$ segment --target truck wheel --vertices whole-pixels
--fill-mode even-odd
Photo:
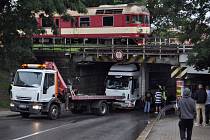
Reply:
[[[20,115],[21,113],[22,118],[29,118],[30,114],[29,113],[25,113],[21,112]]]
[[[107,114],[108,112],[108,105],[104,102],[99,102],[98,107],[97,109],[96,107],[96,114],[100,116],[103,116]]]
[[[60,107],[59,109],[58,105],[54,104],[53,103],[50,107],[48,114],[48,118],[52,120],[54,120],[58,118],[60,114]]]

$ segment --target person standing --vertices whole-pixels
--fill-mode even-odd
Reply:
[[[162,94],[159,88],[158,90],[155,94],[155,103],[156,109],[155,114],[158,114],[160,112],[161,108],[162,100],[161,102]]]
[[[207,126],[209,124],[209,120],[210,110],[210,91],[209,86],[206,86],[207,98],[205,108],[206,122]]]
[[[164,85],[161,91],[162,95],[163,102],[162,100],[163,103],[164,108],[165,107],[167,103],[167,92],[165,87]]]
[[[151,90],[148,90],[145,95],[145,102],[144,111],[145,113],[149,113],[150,112],[150,108],[152,100],[152,95],[150,91]]]
[[[195,102],[191,97],[191,92],[189,88],[185,88],[183,92],[183,96],[178,102],[178,109],[180,112],[180,116],[179,114],[180,119],[179,124],[180,136],[181,140],[191,140],[193,125],[194,115],[195,117],[196,111],[196,106]]]
[[[205,109],[205,105],[207,97],[207,94],[205,89],[204,89],[202,84],[199,84],[198,87],[198,89],[195,94],[195,98],[194,98],[196,101],[196,115],[197,113],[196,117],[196,121],[195,126],[199,126],[200,124],[201,117],[200,112],[201,109],[202,117],[202,125],[205,126],[206,126],[206,122]]]

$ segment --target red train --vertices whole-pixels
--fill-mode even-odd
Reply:
[[[150,34],[150,14],[146,7],[135,4],[123,4],[119,5],[104,5],[97,7],[93,7],[87,8],[87,14],[81,13],[77,13],[79,12],[69,10],[68,13],[73,17],[72,20],[68,21],[63,20],[59,15],[54,15],[54,22],[58,29],[58,34],[54,35],[51,29],[51,25],[46,18],[37,17],[38,25],[39,28],[44,28],[46,32],[45,34],[34,34],[33,38],[35,43],[61,43],[70,44],[76,40],[82,42],[86,41],[87,42],[97,42],[103,39],[109,39],[113,38],[120,41],[124,38],[132,39],[137,43],[143,42],[140,40]]]

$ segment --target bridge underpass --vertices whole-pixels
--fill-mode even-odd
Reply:
[[[147,46],[139,47],[141,46],[131,47],[114,46],[104,48],[96,47],[87,47],[81,46],[79,52],[60,51],[56,51],[55,52],[56,48],[51,48],[51,50],[44,50],[41,48],[35,51],[34,52],[39,62],[48,60],[49,61],[53,61],[57,64],[60,71],[65,80],[68,84],[73,83],[74,87],[79,89],[81,93],[90,94],[104,94],[105,86],[105,80],[109,69],[113,64],[118,63],[138,63],[140,66],[140,73],[141,71],[140,81],[139,85],[141,94],[144,95],[146,90],[151,89],[154,91],[157,90],[157,85],[159,84],[165,86],[169,94],[174,98],[176,91],[176,79],[170,79],[172,65],[179,65],[179,55],[187,52],[189,49],[183,46],[179,47],[173,47],[161,46],[155,47]],[[123,52],[123,60],[117,60],[114,53],[119,50]]]

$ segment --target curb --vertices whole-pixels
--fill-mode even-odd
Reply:
[[[18,112],[14,112],[7,110],[5,111],[0,111],[0,117],[14,116],[18,115],[17,116],[20,114]]]
[[[146,139],[154,126],[157,121],[157,118],[155,119],[150,120],[150,124],[149,121],[147,125],[145,128],[140,134],[138,138],[135,140],[146,140]]]
[[[140,134],[138,138],[135,140],[146,140],[146,139],[154,126],[159,119],[160,121],[160,119],[162,115],[162,110],[164,109],[162,109],[159,114],[158,114],[156,118],[150,120],[150,124],[148,120],[148,122],[147,126],[145,128]]]

